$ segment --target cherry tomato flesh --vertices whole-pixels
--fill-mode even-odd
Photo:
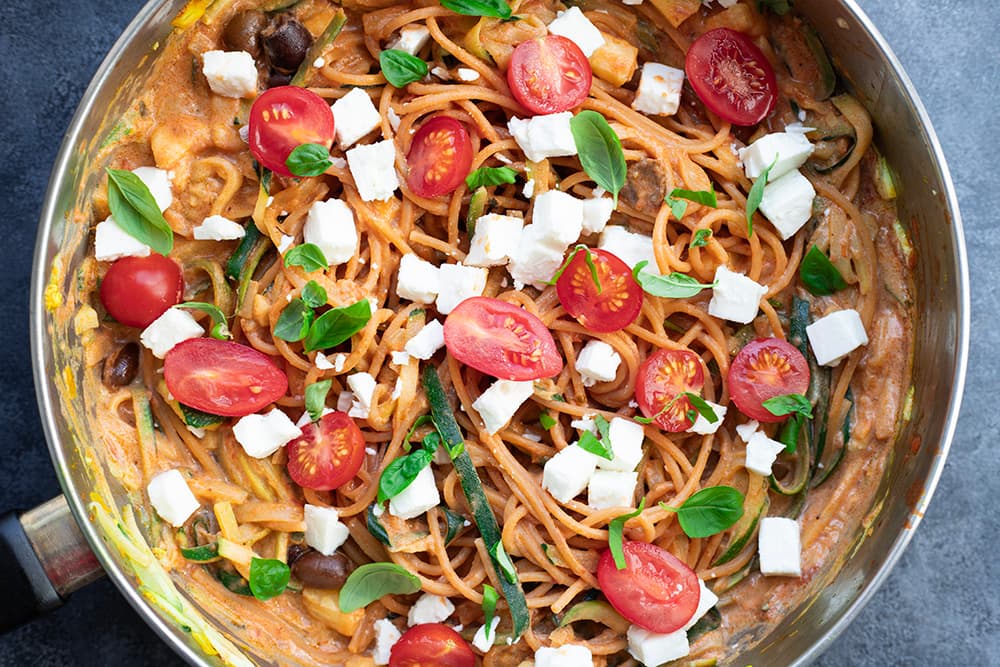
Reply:
[[[614,254],[600,249],[589,249],[589,253],[596,270],[600,289],[595,282],[584,251],[577,252],[557,281],[556,285],[558,297],[564,309],[588,329],[595,332],[609,333],[624,329],[638,317],[643,301],[643,290],[634,278],[628,266]]]
[[[679,395],[686,392],[698,393],[704,384],[704,372],[701,360],[695,353],[685,350],[660,349],[648,357],[639,368],[636,384],[636,399],[643,414],[648,418],[652,418],[658,426],[669,432],[684,432],[694,424],[687,414],[693,409],[689,398]]]
[[[318,422],[305,425],[302,429],[302,435],[287,445],[288,462],[287,467],[290,476],[296,483],[305,488],[324,491],[336,489],[355,477],[365,458],[365,441],[359,428],[350,416],[343,412],[331,412],[321,418]]]
[[[515,99],[528,110],[536,114],[549,114],[562,112],[577,107],[588,97],[593,77],[588,59],[574,42],[562,36],[552,34],[520,43],[513,51],[507,73],[508,84]]]
[[[415,625],[407,630],[391,649],[389,667],[476,667],[476,657],[468,643],[450,627],[437,623]]]
[[[743,347],[733,360],[728,373],[729,390],[733,401],[743,414],[760,422],[778,422],[786,420],[788,415],[776,416],[761,404],[770,398],[790,394],[804,394],[808,389],[810,377],[808,362],[797,348],[786,341],[774,338],[754,339]]]
[[[759,123],[773,110],[777,99],[777,84],[774,72],[766,57],[746,34],[726,28],[718,28],[705,33],[692,44],[686,56],[685,69],[687,77],[698,96],[708,109],[723,119],[740,126],[750,126]]]
[[[128,326],[145,328],[171,307],[181,301],[184,285],[181,269],[174,261],[160,254],[152,253],[146,257],[124,257],[114,262],[105,275],[100,287],[100,300],[110,315],[119,322]]]
[[[279,86],[266,91],[254,101],[249,114],[249,144],[251,152],[261,165],[283,176],[292,176],[285,163],[291,152],[301,144],[312,143],[329,148],[335,137],[334,119],[330,105],[318,95],[309,90],[296,86]]]
[[[409,171],[407,182],[412,191],[420,197],[433,197],[453,192],[464,180],[469,173],[473,158],[472,144],[468,131],[462,123],[448,116],[436,116],[424,123],[417,131],[413,137],[407,156]]]

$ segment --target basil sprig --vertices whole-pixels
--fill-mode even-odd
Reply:
[[[306,352],[328,349],[344,342],[363,328],[371,318],[371,304],[366,298],[348,306],[329,310],[318,317],[309,328],[304,340],[304,347]]]
[[[414,450],[405,456],[395,459],[385,468],[380,476],[378,484],[377,502],[382,503],[402,493],[432,461],[436,450],[442,444],[442,439],[439,433],[435,430],[424,436],[420,448]]]
[[[506,20],[511,18],[512,14],[511,8],[505,0],[441,0],[440,4],[444,7],[458,14],[470,16],[477,16],[497,18]]]
[[[671,191],[665,198],[666,203],[669,205],[674,216],[677,220],[681,220],[686,212],[688,205],[687,201],[698,203],[713,208],[717,208],[717,198],[714,190],[714,186],[710,186],[710,189],[706,191],[695,191],[677,188]]]
[[[332,384],[332,380],[328,379],[322,381],[313,383],[306,387],[305,392],[305,407],[313,422],[317,421],[322,417],[322,413],[326,405],[326,399]]]
[[[743,515],[744,495],[730,486],[715,486],[702,489],[689,498],[678,508],[672,508],[661,502],[660,506],[664,509],[676,513],[682,530],[691,538],[704,538],[720,533],[735,524]]]
[[[213,304],[202,302],[191,301],[178,304],[173,307],[185,309],[199,310],[207,313],[210,317],[213,324],[210,330],[211,337],[221,340],[227,340],[232,337],[227,324],[227,319],[222,310]]]
[[[691,248],[704,247],[708,245],[708,240],[712,235],[712,230],[707,228],[702,228],[694,231],[690,245]]]
[[[164,218],[148,187],[140,178],[130,171],[107,168],[108,180],[108,204],[113,218],[120,228],[137,240],[147,245],[154,251],[163,255],[169,254],[173,247],[173,231]]]
[[[361,565],[350,574],[341,589],[338,602],[342,612],[350,613],[386,595],[395,594],[405,595],[420,592],[421,586],[419,578],[396,563],[380,562]]]
[[[804,286],[813,294],[819,296],[831,295],[837,291],[846,288],[847,284],[839,270],[816,245],[812,245],[800,264],[799,271],[799,276]]]
[[[311,279],[302,289],[301,294],[302,301],[308,306],[312,308],[319,308],[326,304],[327,300],[327,292],[320,284]]]
[[[640,515],[645,507],[645,498],[643,498],[635,511],[616,517],[610,522],[608,527],[609,539],[609,549],[612,555],[617,570],[625,569],[627,565],[625,560],[623,548],[623,533],[624,527],[627,521]]]
[[[644,260],[635,265],[633,275],[645,292],[655,296],[669,298],[689,298],[697,295],[704,289],[712,288],[716,284],[702,284],[692,277],[676,272],[663,276],[641,272],[648,262]]]
[[[280,314],[274,329],[274,336],[289,342],[301,341],[307,334],[315,318],[313,310],[299,297],[290,301]]]
[[[254,557],[250,566],[249,587],[254,597],[261,600],[268,600],[282,593],[285,589],[290,579],[290,567],[285,563],[276,559],[263,559]]]
[[[773,397],[762,402],[762,406],[775,416],[796,415],[801,415],[808,419],[813,419],[812,409],[812,405],[808,398],[801,394],[787,394]]]
[[[484,615],[484,632],[486,640],[489,642],[492,628],[492,623],[495,613],[497,602],[499,597],[495,588],[488,584],[484,584],[483,598],[482,607]]]
[[[395,88],[401,88],[426,76],[428,72],[428,64],[419,58],[399,49],[387,49],[380,52],[379,59],[382,72],[388,82]]]
[[[302,267],[306,272],[311,272],[328,268],[329,264],[322,250],[317,245],[310,243],[304,243],[288,250],[284,256],[284,263],[285,267],[296,266]]]
[[[595,455],[610,461],[614,459],[614,454],[609,432],[609,422],[601,415],[597,415],[594,421],[599,433],[599,437],[589,431],[585,431],[579,439],[578,445],[585,450]]]
[[[574,116],[570,121],[570,127],[581,164],[589,177],[606,191],[612,193],[615,206],[617,206],[619,192],[625,184],[627,168],[620,140],[605,118],[600,113],[590,110],[584,110]]]
[[[764,190],[768,181],[770,172],[777,163],[780,155],[776,154],[771,164],[767,168],[766,167],[753,184],[747,198],[746,218],[748,229],[748,236],[752,236],[753,232],[752,221],[754,213],[758,210],[764,194]]]
[[[602,291],[602,287],[597,268],[589,248],[582,244],[577,244],[560,267],[548,282],[547,285],[554,285],[563,274],[579,252],[585,252],[585,262],[590,272],[593,281],[597,289],[599,295]]]
[[[467,186],[469,190],[474,190],[479,188],[504,184],[512,184],[516,182],[517,175],[517,171],[509,167],[481,167],[475,170],[468,175],[465,180]]]
[[[294,176],[307,177],[318,176],[324,173],[332,164],[328,148],[316,143],[306,143],[298,146],[291,152],[285,162],[286,167]]]

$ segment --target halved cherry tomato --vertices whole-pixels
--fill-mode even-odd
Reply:
[[[508,84],[515,99],[528,110],[536,114],[550,114],[566,111],[578,106],[588,97],[593,77],[588,59],[574,42],[562,36],[552,34],[520,43],[513,51],[507,74]]]
[[[629,267],[614,254],[600,249],[590,249],[589,252],[596,270],[600,287],[600,292],[586,260],[587,252],[577,252],[556,283],[558,297],[565,310],[590,331],[608,333],[623,329],[637,318],[643,304],[643,289],[635,280]]]
[[[181,342],[168,352],[164,359],[164,377],[168,390],[180,403],[215,415],[239,417],[254,413],[283,396],[287,390],[287,376],[268,356],[248,346],[234,342],[207,338],[196,338]]]
[[[745,126],[755,125],[765,118],[775,106],[777,98],[777,84],[774,72],[766,57],[747,35],[727,28],[718,28],[705,33],[692,44],[686,56],[685,69],[687,77],[698,96],[707,107],[721,118],[736,125]]]
[[[389,667],[476,667],[476,657],[468,643],[453,629],[443,624],[434,623],[416,625],[407,630],[393,646],[390,653]]]
[[[408,185],[419,197],[432,197],[453,192],[469,173],[473,158],[472,144],[468,131],[462,123],[448,116],[436,116],[424,123],[414,135],[407,155],[407,162],[409,169],[407,180]]]
[[[786,341],[774,338],[752,340],[744,346],[733,360],[728,373],[729,391],[736,406],[745,415],[761,422],[777,422],[786,420],[788,416],[776,416],[762,405],[763,401],[778,396],[797,393],[802,395],[808,389],[810,377],[808,362],[797,348]]]
[[[704,372],[702,363],[699,357],[691,351],[683,350],[661,349],[649,356],[639,368],[636,383],[636,399],[643,414],[648,418],[654,419],[656,424],[668,432],[682,432],[691,427],[693,422],[687,415],[693,408],[688,398],[679,394],[686,392],[698,393],[704,384]]]
[[[365,441],[359,428],[350,416],[343,412],[331,412],[321,418],[318,422],[305,425],[302,429],[302,435],[287,445],[288,473],[296,483],[305,488],[324,491],[336,489],[356,476],[365,458]]]
[[[697,575],[692,569],[665,549],[645,542],[625,541],[623,546],[626,568],[618,570],[609,549],[604,552],[599,561],[597,574],[601,590],[615,609],[628,621],[654,633],[671,633],[683,627],[692,617],[697,609],[700,598],[700,588]]]
[[[449,353],[459,361],[480,371],[501,379],[522,381],[551,377],[562,371],[563,362],[552,336],[547,327],[534,315],[515,305],[491,297],[472,297],[461,302],[447,317],[444,324],[444,338]]]
[[[329,148],[335,137],[334,119],[330,105],[318,95],[309,90],[296,86],[279,86],[266,91],[254,101],[249,114],[249,144],[251,152],[261,165],[281,175],[292,176],[285,163],[291,152],[301,144],[314,143]]]
[[[128,326],[144,328],[153,322],[169,308],[180,302],[184,287],[181,269],[174,261],[160,254],[152,253],[146,257],[124,257],[114,262],[108,270],[100,285],[100,300],[110,315],[119,322]]]

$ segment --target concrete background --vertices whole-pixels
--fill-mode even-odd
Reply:
[[[961,202],[971,263],[973,322],[970,369],[962,417],[952,451],[934,501],[914,539],[885,586],[818,663],[824,667],[863,665],[1000,665],[1000,570],[995,548],[1000,529],[996,505],[1000,418],[995,402],[1000,383],[994,359],[1000,344],[1000,330],[997,326],[1000,237],[994,230],[1000,205],[995,164],[1000,145],[993,123],[1000,73],[1000,46],[995,36],[1000,20],[1000,5],[982,0],[942,0],[934,3],[900,0],[858,0],[882,31],[908,71],[930,113],[948,158]],[[4,215],[0,222],[7,241],[0,245],[0,262],[10,281],[0,300],[5,325],[0,331],[0,422],[7,433],[0,471],[0,509],[30,507],[59,493],[37,416],[31,376],[27,300],[32,250],[40,204],[57,147],[85,86],[113,41],[141,6],[140,0],[5,0],[0,3],[0,148],[0,183],[6,183]],[[76,594],[66,606],[47,617],[0,638],[0,665],[50,667],[69,665],[172,665],[180,662],[137,617],[105,579]]]

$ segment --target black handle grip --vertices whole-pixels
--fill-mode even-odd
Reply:
[[[16,513],[12,511],[0,517],[0,589],[3,593],[3,602],[0,606],[0,633],[6,632],[32,619],[61,605],[63,600],[50,581],[42,564],[31,544]]]

